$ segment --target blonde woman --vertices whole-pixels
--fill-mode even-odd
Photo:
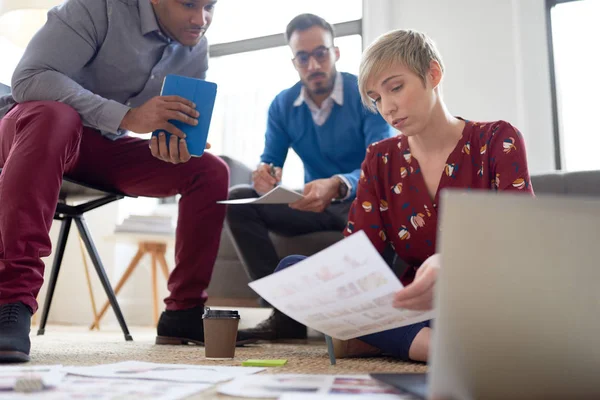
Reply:
[[[435,254],[440,192],[446,188],[467,188],[475,190],[518,191],[533,195],[528,169],[523,137],[517,129],[505,121],[474,122],[452,115],[441,97],[441,86],[444,70],[442,59],[433,41],[422,33],[408,30],[396,30],[381,36],[364,52],[359,71],[359,89],[363,103],[374,111],[379,112],[386,121],[400,132],[398,136],[375,143],[368,148],[357,187],[357,194],[350,211],[345,236],[363,230],[381,253],[387,245],[391,245],[398,256],[410,266],[400,279],[407,287],[397,294],[395,305],[416,309],[431,308],[431,294],[439,264],[439,257]],[[406,360],[427,361],[431,330],[429,322],[425,322],[365,336],[337,347],[356,355],[373,349]],[[299,256],[292,256],[281,261],[279,270],[299,261]]]
[[[359,71],[359,90],[364,104],[380,113],[389,124],[402,133],[396,137],[371,145],[363,165],[356,198],[350,212],[346,236],[362,229],[381,252],[389,242],[398,256],[411,266],[401,279],[408,293],[414,292],[415,302],[399,293],[396,299],[396,305],[412,308],[426,308],[432,305],[423,294],[430,293],[439,264],[439,259],[435,254],[440,192],[446,188],[459,188],[520,191],[533,195],[528,169],[523,137],[516,128],[504,121],[474,122],[452,115],[445,105],[441,93],[441,86],[444,70],[442,59],[433,41],[422,33],[408,30],[395,30],[377,39],[364,53]],[[363,337],[365,342],[402,358],[423,361],[428,360],[430,329],[428,322]],[[420,279],[414,284],[419,290],[415,291],[410,284],[418,273]]]

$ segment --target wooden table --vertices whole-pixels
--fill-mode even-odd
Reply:
[[[138,265],[140,261],[146,254],[150,254],[151,260],[152,287],[153,305],[153,315],[155,327],[157,325],[159,316],[158,295],[157,270],[159,266],[166,281],[168,281],[170,271],[165,256],[169,244],[174,242],[174,237],[170,235],[139,233],[115,232],[114,240],[119,242],[123,241],[137,243],[138,249],[119,281],[114,289],[116,296]],[[96,313],[94,321],[90,327],[90,330],[99,329],[99,323],[110,305],[107,300],[100,311]]]

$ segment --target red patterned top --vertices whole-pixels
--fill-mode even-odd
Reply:
[[[400,258],[410,265],[401,280],[406,285],[414,279],[415,271],[427,258],[435,253],[438,216],[438,204],[440,191],[445,188],[457,188],[522,191],[533,195],[527,164],[523,138],[520,132],[508,123],[503,121],[484,123],[466,121],[462,137],[448,158],[433,202],[429,195],[417,159],[412,157],[407,136],[401,135],[372,144],[368,149],[363,164],[356,197],[350,210],[347,228],[343,234],[347,236],[362,229],[381,253],[389,242]]]

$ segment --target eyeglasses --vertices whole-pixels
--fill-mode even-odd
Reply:
[[[332,47],[325,47],[323,46],[316,49],[311,52],[298,52],[293,60],[296,66],[300,68],[305,68],[309,65],[310,59],[313,56],[318,63],[323,63],[329,60],[330,53],[329,52]]]

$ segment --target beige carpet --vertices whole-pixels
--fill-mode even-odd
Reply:
[[[236,349],[236,358],[231,361],[212,361],[204,359],[204,348],[197,346],[158,346],[154,344],[155,330],[150,328],[130,328],[134,342],[125,342],[121,333],[114,329],[90,332],[83,327],[48,326],[44,336],[35,336],[35,330],[32,330],[32,341],[31,364],[91,365],[132,360],[162,363],[203,364],[239,366],[245,359],[287,359],[288,363],[283,367],[267,369],[266,373],[355,374],[364,374],[372,372],[424,372],[427,368],[421,364],[404,363],[388,358],[341,359],[335,366],[330,366],[324,341],[312,339],[309,344],[258,344]],[[197,394],[188,399],[229,399],[230,397],[215,394],[215,390]]]

